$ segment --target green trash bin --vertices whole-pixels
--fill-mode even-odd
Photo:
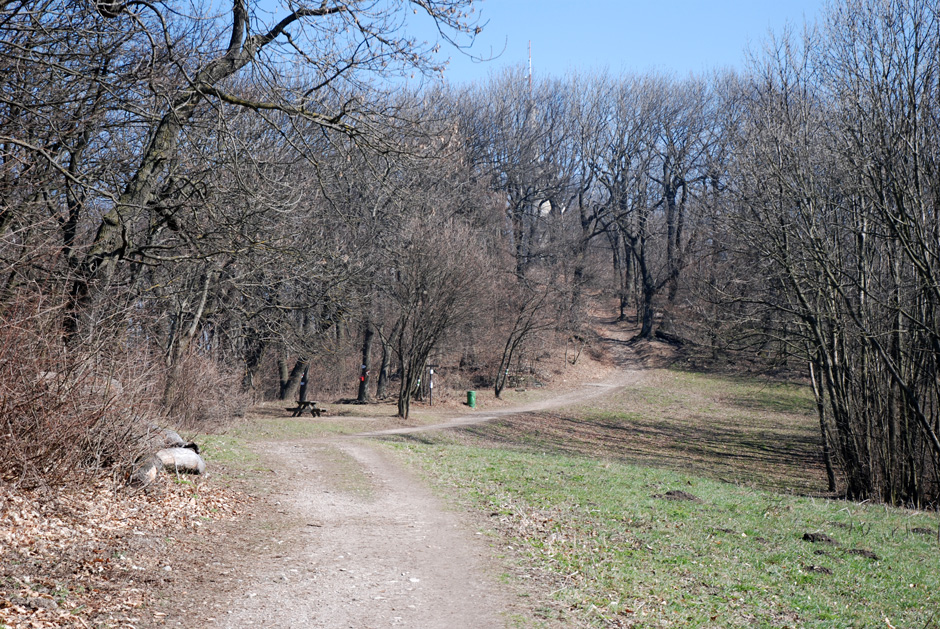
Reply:
[[[476,408],[476,391],[467,391],[467,405],[471,408]]]

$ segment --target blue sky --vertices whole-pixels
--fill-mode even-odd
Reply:
[[[481,79],[502,67],[527,63],[527,47],[531,40],[533,75],[560,76],[569,70],[598,70],[606,68],[613,72],[658,70],[680,76],[723,67],[743,68],[746,46],[758,49],[770,30],[778,33],[788,24],[801,28],[804,20],[811,22],[822,16],[826,0],[712,0],[708,2],[688,0],[483,0],[477,9],[486,25],[470,52],[480,56],[502,55],[487,63],[475,63],[451,47],[443,52],[452,58],[446,75],[449,82],[458,84]]]

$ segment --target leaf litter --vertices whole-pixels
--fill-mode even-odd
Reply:
[[[182,531],[208,532],[203,525],[213,521],[235,518],[243,512],[251,500],[245,493],[214,483],[211,477],[185,482],[166,474],[143,490],[116,489],[111,479],[103,478],[88,485],[25,492],[0,482],[0,625],[12,628],[89,627],[136,628],[145,617],[148,623],[159,616],[159,612],[148,611],[154,600],[154,586],[172,579],[173,567],[165,559],[169,555],[166,538]]]

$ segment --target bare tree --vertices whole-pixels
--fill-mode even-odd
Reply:
[[[530,280],[512,275],[507,284],[499,292],[501,299],[499,306],[503,327],[508,328],[503,333],[506,339],[501,354],[494,381],[494,393],[498,399],[509,381],[510,372],[514,362],[522,351],[527,341],[540,332],[546,330],[554,329],[558,324],[556,316],[560,310],[556,307],[560,291],[548,284],[538,285]]]
[[[938,437],[935,265],[937,254],[935,203],[937,197],[938,127],[922,123],[936,118],[939,102],[936,90],[938,43],[937,12],[918,2],[881,3],[859,0],[829,14],[826,32],[808,32],[801,43],[787,37],[776,41],[766,61],[755,69],[746,142],[742,143],[739,188],[747,213],[736,217],[765,260],[764,289],[753,297],[786,316],[777,334],[810,365],[818,396],[822,437],[842,471],[848,497],[879,498],[892,503],[924,504],[935,501],[940,489],[940,441]]]
[[[605,104],[597,121],[600,149],[593,160],[593,167],[600,226],[609,238],[614,266],[619,282],[620,319],[624,319],[635,279],[635,266],[638,260],[648,260],[646,249],[652,228],[649,218],[652,205],[649,174],[655,155],[655,129],[653,125],[653,110],[656,106],[654,84],[650,81],[623,79],[618,80],[605,77],[599,79],[595,94]],[[652,311],[648,317],[652,322]]]
[[[410,220],[404,225],[396,247],[390,253],[386,291],[397,308],[397,321],[393,345],[401,364],[401,378],[399,390],[398,415],[408,417],[412,397],[425,370],[425,365],[433,349],[478,309],[473,297],[487,273],[481,246],[467,226],[453,219],[434,219],[430,220]]]
[[[564,211],[569,193],[569,175],[563,168],[571,147],[565,90],[559,80],[528,81],[518,66],[493,79],[482,89],[473,89],[462,94],[461,131],[466,139],[468,156],[476,172],[489,182],[490,188],[505,200],[507,221],[510,227],[517,274],[523,277],[532,264],[546,254],[541,249],[542,226],[546,217]]]
[[[469,0],[290,3],[272,13],[256,11],[244,0],[235,0],[229,13],[211,14],[197,2],[111,3],[24,2],[5,6],[3,24],[7,60],[22,71],[9,76],[11,120],[27,124],[5,126],[0,142],[17,162],[53,174],[59,215],[73,265],[71,335],[81,332],[79,315],[104,297],[118,269],[153,262],[140,228],[166,218],[166,208],[177,199],[197,195],[202,184],[186,163],[199,153],[200,143],[229,135],[234,117],[247,113],[265,119],[286,144],[313,157],[317,146],[313,131],[355,138],[364,143],[385,143],[395,136],[381,132],[397,115],[383,99],[369,95],[370,78],[414,70],[434,71],[434,43],[423,45],[405,36],[403,17],[413,8],[439,29],[442,40],[473,39]],[[52,125],[44,140],[31,135],[31,118],[63,121]],[[215,165],[212,158],[192,165],[204,173]],[[28,84],[42,77],[48,90],[31,90]],[[100,168],[108,163],[119,167],[110,178]],[[75,236],[83,236],[85,247],[76,248]],[[212,133],[199,139],[200,128]]]

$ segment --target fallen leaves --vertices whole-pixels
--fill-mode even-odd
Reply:
[[[88,486],[33,492],[20,491],[0,482],[0,625],[12,628],[95,627],[135,628],[151,599],[149,584],[173,578],[160,569],[167,537],[184,530],[198,530],[209,522],[237,517],[250,501],[245,494],[213,483],[210,478],[180,482],[166,475],[145,490],[133,492],[117,488],[106,478]]]

